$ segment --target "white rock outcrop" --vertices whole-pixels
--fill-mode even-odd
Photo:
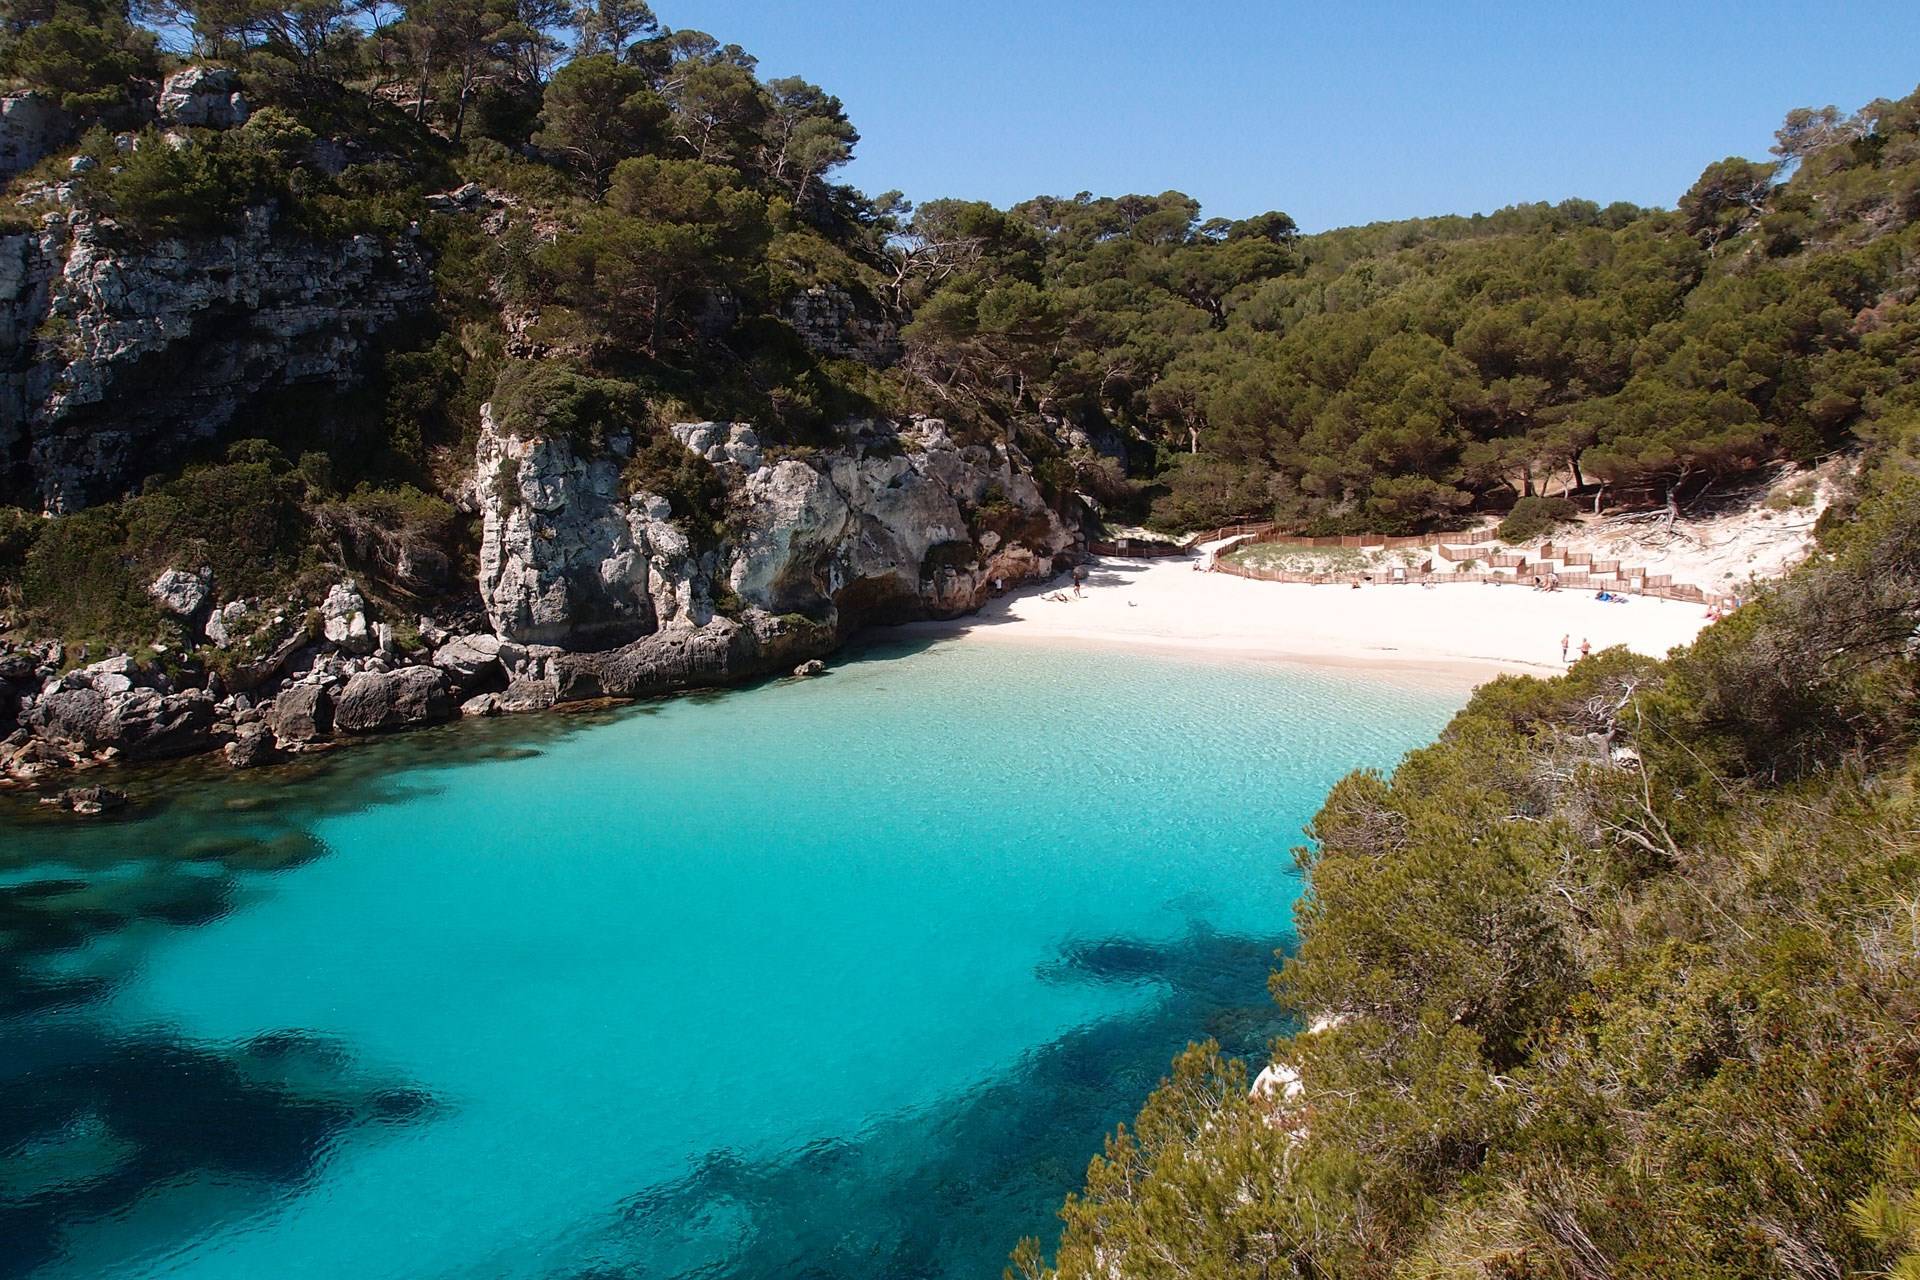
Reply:
[[[583,459],[568,440],[502,431],[485,405],[477,450],[473,498],[483,517],[478,587],[498,638],[523,644],[622,643],[676,622],[697,627],[711,616],[711,607],[688,538],[670,522],[670,504],[658,495],[625,489],[620,476],[630,444],[617,439],[607,455]]]
[[[169,125],[192,126],[222,129],[243,125],[250,115],[250,107],[238,87],[238,77],[232,70],[189,65],[167,77],[159,95],[158,112],[160,119]]]
[[[212,588],[212,571],[204,568],[191,572],[170,568],[159,575],[149,587],[149,594],[163,611],[175,617],[185,620],[197,615],[210,599]]]
[[[785,460],[743,478],[739,527],[727,569],[727,585],[741,600],[772,612],[816,612],[827,602],[840,611],[889,619],[958,614],[979,606],[995,578],[1017,581],[1049,575],[1074,540],[1003,446],[956,445],[942,422],[926,418],[888,435],[878,424],[858,424],[862,438],[883,445],[829,454],[812,464]],[[1022,537],[1014,538],[988,525],[999,520],[1019,525]]]
[[[350,653],[365,655],[374,652],[375,642],[366,614],[366,603],[357,586],[348,580],[331,587],[321,606],[322,632],[325,639]]]
[[[1076,537],[1047,506],[1031,478],[1004,446],[959,445],[939,421],[848,424],[839,449],[768,463],[759,437],[745,424],[691,423],[673,427],[675,438],[719,469],[730,490],[726,534],[710,546],[694,547],[660,495],[626,487],[620,476],[632,444],[616,439],[603,457],[585,458],[564,438],[524,437],[504,430],[484,410],[472,497],[483,518],[479,589],[495,631],[504,641],[606,648],[671,628],[701,628],[713,619],[716,594],[747,613],[802,616],[839,631],[860,623],[958,614],[979,606],[997,578],[1012,582],[1052,574]]]

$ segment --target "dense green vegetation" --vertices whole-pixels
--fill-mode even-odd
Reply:
[[[1518,544],[1534,540],[1573,520],[1578,515],[1578,508],[1564,497],[1547,497],[1534,495],[1520,498],[1497,528],[1496,533],[1501,540],[1510,544]]]
[[[0,76],[59,101],[82,130],[73,196],[129,254],[168,238],[229,233],[254,209],[271,210],[275,236],[330,243],[361,232],[397,240],[418,225],[434,255],[435,312],[394,333],[350,394],[272,393],[183,474],[156,472],[123,502],[43,524],[7,508],[0,596],[23,628],[131,645],[154,638],[155,618],[142,590],[159,546],[137,536],[161,490],[189,507],[196,528],[247,517],[207,484],[226,473],[225,449],[261,434],[292,507],[265,527],[226,530],[256,552],[246,571],[218,575],[232,590],[286,592],[327,564],[356,571],[380,594],[404,596],[430,585],[393,572],[395,561],[457,565],[472,553],[473,529],[444,506],[421,517],[426,493],[452,495],[465,478],[482,401],[493,397],[508,425],[563,433],[588,449],[636,436],[634,472],[664,486],[681,517],[711,532],[724,516],[716,479],[660,429],[674,418],[750,418],[771,443],[816,441],[831,422],[897,399],[876,369],[814,356],[777,317],[785,299],[812,285],[840,285],[867,299],[884,278],[886,225],[871,203],[827,180],[858,140],[837,99],[800,79],[760,80],[750,55],[698,32],[664,30],[644,3],[610,0],[600,6],[428,0],[391,9],[336,3],[283,5],[206,0],[142,10],[94,0],[84,4],[11,3],[0,10]],[[137,127],[162,75],[187,61],[237,70],[253,112],[240,129],[177,128],[115,139],[111,130]],[[476,180],[512,203],[504,228],[482,229],[475,215],[430,211],[425,196]],[[59,156],[17,181],[22,193],[69,168]],[[507,359],[509,319],[525,317],[523,357]],[[180,49],[168,54],[142,20],[158,25]],[[39,336],[56,342],[66,321],[56,316]],[[172,543],[173,550],[219,544],[217,537]]]
[[[1239,223],[1205,221],[1185,196],[1038,199],[1002,215],[978,206],[927,205],[909,227],[908,245],[942,264],[910,330],[913,365],[944,395],[989,398],[1005,414],[1028,410],[1116,430],[1159,520],[1179,527],[1270,514],[1315,530],[1427,527],[1465,509],[1571,486],[1607,485],[1613,498],[1684,496],[1767,458],[1818,456],[1891,407],[1915,403],[1911,264],[1920,249],[1920,96],[1872,103],[1854,116],[1797,111],[1780,134],[1778,163],[1719,162],[1668,212],[1580,202],[1518,207],[1490,217],[1421,220],[1298,237],[1282,214]]]
[[[1068,1277],[1788,1277],[1915,1273],[1915,1133],[1920,1097],[1920,814],[1914,807],[1920,732],[1920,422],[1881,445],[1857,495],[1839,508],[1816,559],[1665,663],[1608,650],[1556,680],[1505,678],[1483,688],[1433,747],[1411,754],[1391,778],[1355,773],[1333,789],[1298,855],[1314,886],[1299,910],[1299,944],[1274,977],[1274,995],[1301,1019],[1332,1018],[1334,1026],[1275,1046],[1305,1083],[1295,1099],[1250,1098],[1245,1068],[1200,1045],[1091,1168],[1085,1193],[1068,1203],[1056,1274]],[[1032,1243],[1016,1259],[1025,1274],[1046,1270]]]

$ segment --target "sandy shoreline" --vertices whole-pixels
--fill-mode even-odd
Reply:
[[[1360,588],[1273,583],[1196,571],[1188,559],[1136,560],[1105,558],[1090,562],[1084,597],[1062,602],[1045,597],[1071,588],[1066,579],[1008,594],[968,618],[908,625],[904,633],[1019,644],[1076,643],[1233,658],[1260,658],[1329,665],[1394,668],[1476,683],[1503,672],[1543,675],[1561,671],[1560,639],[1568,635],[1573,657],[1585,638],[1596,652],[1619,644],[1653,657],[1692,640],[1707,621],[1702,605],[1642,597],[1623,605],[1595,601],[1592,592],[1543,593],[1521,585],[1371,586]]]

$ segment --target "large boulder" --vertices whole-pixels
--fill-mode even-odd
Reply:
[[[501,641],[495,636],[484,634],[472,634],[453,637],[433,652],[432,665],[446,671],[456,684],[466,687],[485,681],[501,670],[500,657]]]
[[[322,630],[325,639],[348,652],[363,655],[372,653],[377,643],[365,613],[365,601],[356,585],[349,581],[341,581],[330,589],[321,606]]]
[[[751,635],[729,618],[714,618],[702,627],[671,627],[609,652],[561,655],[553,662],[558,674],[558,693],[563,700],[575,700],[599,697],[636,697],[725,681],[743,671],[751,654]]]
[[[351,677],[338,697],[334,710],[334,727],[340,732],[361,734],[392,730],[451,719],[459,712],[446,674],[433,667],[413,666],[390,672],[362,672]]]
[[[210,749],[214,744],[212,730],[216,709],[213,697],[201,689],[168,694],[140,687],[107,694],[90,687],[62,689],[39,698],[25,720],[38,737],[72,751],[114,752],[131,761],[171,758]]]
[[[267,722],[279,746],[285,748],[298,746],[329,736],[333,726],[333,708],[331,696],[325,686],[314,684],[299,684],[285,689],[275,698],[267,715]]]
[[[211,598],[212,574],[210,569],[203,568],[193,573],[170,568],[158,576],[149,587],[149,594],[163,611],[181,620],[190,620],[201,612]]]
[[[543,680],[514,679],[503,692],[482,693],[462,703],[459,714],[464,718],[487,717],[544,710],[554,705],[558,698],[558,688],[555,682]]]
[[[28,711],[24,722],[38,737],[50,743],[81,749],[92,748],[104,739],[104,726],[108,713],[107,696],[89,687],[59,689],[40,697]]]
[[[272,731],[265,724],[253,723],[240,726],[236,729],[234,738],[223,747],[223,753],[230,766],[237,769],[255,768],[272,762],[278,755],[277,745]]]
[[[205,690],[191,690],[165,695],[149,689],[135,689],[126,694],[110,697],[109,745],[117,746],[124,758],[135,761],[183,756],[211,749],[216,743],[211,730],[216,717],[216,700]]]
[[[730,682],[791,667],[800,660],[828,651],[837,639],[832,624],[813,622],[797,615],[777,616],[749,609],[739,621],[717,616],[701,627],[673,626],[612,651],[561,654],[549,660],[560,701],[608,697],[632,698]]]
[[[499,711],[512,714],[544,710],[553,706],[558,701],[558,687],[556,681],[518,678],[511,681],[503,692],[497,695]]]

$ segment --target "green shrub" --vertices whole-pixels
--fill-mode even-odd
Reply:
[[[21,581],[21,599],[38,624],[69,640],[135,640],[151,636],[159,624],[159,616],[135,582],[129,566],[124,527],[117,507],[95,508],[47,521],[26,555]]]
[[[133,80],[158,78],[160,65],[154,36],[113,15],[57,11],[50,20],[34,23],[0,41],[0,75],[52,97],[67,113],[83,117],[112,114],[128,105],[128,88]]]
[[[301,558],[308,526],[299,502],[305,486],[281,465],[252,461],[188,469],[177,479],[123,504],[127,555],[145,577],[166,567],[209,566],[222,597],[272,593],[283,588]]]
[[[18,602],[20,582],[27,557],[40,533],[43,522],[39,516],[17,507],[0,506],[0,605],[10,605]]]
[[[629,490],[645,490],[666,497],[673,516],[697,541],[710,542],[719,536],[726,516],[726,486],[715,466],[694,454],[673,436],[664,432],[649,437],[636,450],[622,477]]]
[[[1766,509],[1778,513],[1783,513],[1790,510],[1811,506],[1815,500],[1814,486],[1809,482],[1804,482],[1791,488],[1776,491],[1769,494],[1763,504]]]
[[[1567,499],[1531,496],[1521,498],[1498,527],[1495,535],[1503,542],[1513,544],[1530,541],[1544,535],[1577,518],[1579,509]]]
[[[155,129],[140,134],[134,150],[88,171],[81,179],[82,200],[110,216],[123,231],[139,239],[215,234],[232,229],[243,209],[285,189],[285,176],[273,158],[230,135],[200,133],[178,148]]]
[[[35,625],[71,641],[100,641],[127,647],[150,640],[164,625],[146,590],[163,569],[211,567],[221,598],[270,594],[285,589],[298,572],[305,551],[306,519],[296,500],[302,488],[273,447],[257,439],[237,442],[232,453],[244,461],[195,468],[139,497],[44,521],[25,553],[20,579],[20,598]]]
[[[577,446],[600,449],[612,435],[633,430],[640,406],[638,391],[632,384],[594,376],[567,364],[551,361],[509,361],[498,371],[491,397],[495,423],[503,431],[525,437],[545,436],[562,438]]]
[[[42,518],[22,508],[10,506],[0,506],[0,572],[20,566],[37,537],[44,522]]]

